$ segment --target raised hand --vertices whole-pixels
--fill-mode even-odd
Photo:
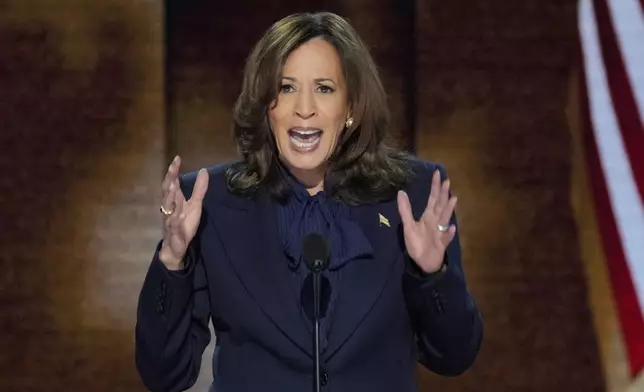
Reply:
[[[407,251],[409,255],[424,272],[429,273],[435,272],[442,268],[444,259],[445,250],[456,234],[456,227],[450,224],[450,219],[455,209],[457,198],[449,195],[450,179],[445,180],[441,186],[439,170],[436,170],[433,176],[431,189],[426,208],[420,219],[416,221],[413,216],[409,199],[405,191],[399,191],[397,200],[398,208],[403,223],[404,237]]]
[[[169,270],[178,270],[184,268],[184,259],[188,246],[195,235],[201,218],[203,200],[207,190],[209,177],[206,169],[201,169],[197,176],[190,199],[186,200],[179,184],[178,175],[182,159],[177,155],[170,165],[162,184],[162,198],[161,211],[164,216],[164,230],[162,246],[159,253],[159,259]]]

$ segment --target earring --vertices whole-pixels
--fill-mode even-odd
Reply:
[[[350,128],[352,126],[353,122],[354,121],[352,117],[351,117],[347,119],[345,123],[346,128]]]

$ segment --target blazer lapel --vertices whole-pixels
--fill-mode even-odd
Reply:
[[[244,208],[239,208],[240,202],[230,205],[221,206],[214,219],[228,257],[241,282],[257,304],[268,318],[305,353],[312,357],[311,337],[301,313],[293,287],[292,277],[287,266],[277,226],[276,205],[266,193],[256,200],[243,203]]]
[[[402,254],[401,247],[402,235],[399,216],[395,202],[389,202],[380,204],[355,207],[352,211],[353,219],[359,224],[373,248],[373,257],[354,260],[348,263],[341,271],[342,277],[338,293],[339,297],[332,323],[328,346],[323,353],[324,360],[329,360],[356,330],[374,306],[389,279],[395,279],[400,277],[391,276],[391,270],[398,258]],[[381,216],[386,220],[381,220]]]

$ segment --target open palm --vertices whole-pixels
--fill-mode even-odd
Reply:
[[[190,243],[196,234],[201,218],[203,200],[207,190],[209,177],[206,169],[201,169],[197,176],[190,199],[186,200],[179,184],[178,176],[181,160],[177,155],[170,165],[162,185],[162,192],[163,198],[161,211],[165,214],[163,244],[159,255],[162,262],[170,269],[179,269]]]
[[[408,254],[424,272],[429,273],[437,271],[442,267],[446,248],[454,238],[457,228],[449,222],[455,209],[457,198],[450,195],[449,189],[450,185],[450,179],[445,180],[441,185],[438,169],[433,175],[430,193],[425,210],[418,221],[414,220],[408,195],[403,191],[399,191],[397,203],[403,226],[405,243]]]

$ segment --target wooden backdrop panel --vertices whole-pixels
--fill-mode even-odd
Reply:
[[[134,366],[132,345],[136,298],[160,231],[158,206],[160,197],[158,188],[163,170],[162,40],[161,9],[157,2],[112,1],[99,3],[89,2],[80,7],[76,1],[41,1],[36,4],[19,0],[0,2],[0,143],[3,147],[0,163],[4,173],[1,179],[0,244],[2,249],[0,287],[0,383],[2,391],[130,391],[143,390]]]
[[[444,163],[452,177],[454,190],[459,196],[459,210],[466,274],[484,315],[486,331],[481,356],[470,373],[455,381],[422,373],[426,383],[442,390],[477,390],[481,388],[498,391],[602,391],[604,384],[592,321],[576,225],[570,202],[573,148],[565,111],[568,104],[568,87],[575,59],[576,41],[576,1],[517,1],[474,3],[431,1],[418,2],[418,149],[420,155]]]

